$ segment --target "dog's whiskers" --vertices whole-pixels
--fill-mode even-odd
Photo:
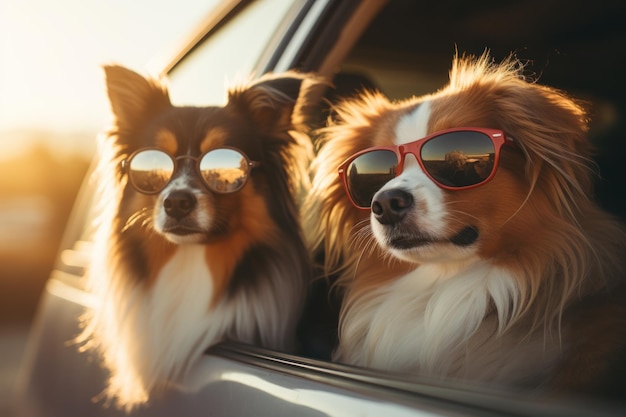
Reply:
[[[370,226],[369,219],[365,219],[360,221],[353,226],[350,236],[351,236],[351,240],[350,245],[358,248],[365,244],[364,250],[366,246],[367,247],[371,240],[372,234]]]
[[[448,213],[452,215],[456,214],[467,217],[477,220],[479,220],[479,217],[464,210],[455,208],[457,206],[462,206],[467,203],[465,202],[467,201],[460,200],[458,201],[457,201],[453,204],[448,205],[447,210]]]
[[[122,233],[126,231],[137,224],[143,228],[147,228],[152,223],[152,219],[151,212],[153,211],[146,207],[145,207],[131,215],[126,222],[122,230]]]

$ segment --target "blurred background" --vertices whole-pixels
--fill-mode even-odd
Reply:
[[[73,0],[1,0],[0,5],[0,416],[6,413],[14,379],[39,297],[51,270],[65,225],[81,181],[95,150],[97,133],[105,128],[110,117],[101,65],[114,62],[142,72],[153,57],[177,44],[198,23],[217,0]]]

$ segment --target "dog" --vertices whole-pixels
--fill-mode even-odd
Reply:
[[[312,147],[295,108],[303,108],[307,86],[314,83],[304,74],[265,75],[256,81],[230,88],[225,107],[178,107],[171,104],[167,88],[158,80],[147,78],[123,66],[104,66],[107,89],[114,118],[112,128],[101,140],[102,162],[98,169],[100,216],[94,239],[94,254],[86,285],[94,295],[94,304],[85,317],[85,329],[80,338],[86,348],[99,353],[110,376],[104,397],[127,411],[156,397],[169,385],[178,383],[208,347],[224,340],[236,341],[284,351],[295,350],[295,328],[309,281],[310,263],[300,224],[298,200],[306,190]]]
[[[305,207],[305,230],[311,250],[318,254],[327,276],[338,276],[335,285],[343,295],[339,318],[338,343],[332,359],[346,364],[467,383],[563,391],[608,392],[624,368],[626,345],[626,306],[624,292],[624,230],[621,224],[592,200],[593,175],[587,116],[582,106],[563,92],[524,79],[524,64],[512,56],[497,64],[488,54],[454,57],[449,84],[436,93],[393,102],[377,91],[365,91],[357,98],[338,104],[331,122],[320,133],[320,149],[313,165],[314,179]]]

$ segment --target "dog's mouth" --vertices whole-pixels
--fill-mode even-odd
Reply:
[[[410,249],[423,246],[430,244],[436,243],[438,241],[428,236],[422,235],[399,235],[401,236],[396,236],[389,240],[388,245],[395,249]]]
[[[206,242],[206,236],[204,231],[198,228],[191,227],[187,226],[175,225],[177,226],[171,226],[166,228],[162,231],[162,235],[168,240],[173,243],[178,245],[187,244],[200,244]]]
[[[200,234],[204,232],[198,228],[185,225],[174,225],[164,228],[163,233],[181,236],[186,236],[194,234]]]
[[[388,245],[392,248],[402,250],[412,249],[439,243],[451,243],[457,246],[469,246],[478,240],[479,234],[478,228],[474,226],[467,226],[457,233],[449,239],[436,239],[431,236],[422,233],[414,234],[399,234],[390,238],[388,241]]]

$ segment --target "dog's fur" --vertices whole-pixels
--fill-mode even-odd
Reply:
[[[268,75],[253,83],[232,88],[225,107],[176,107],[171,104],[165,86],[120,66],[107,66],[104,70],[115,124],[102,143],[102,161],[98,173],[101,215],[95,237],[94,257],[88,276],[87,286],[94,294],[94,306],[86,317],[86,328],[81,340],[101,354],[111,377],[105,395],[127,410],[147,401],[169,384],[180,380],[207,347],[224,340],[233,340],[285,351],[294,350],[294,329],[300,313],[310,271],[308,256],[301,234],[297,201],[305,191],[311,147],[294,110],[304,106],[305,91],[314,79],[298,74]],[[213,194],[203,185],[190,160],[182,160],[170,183],[158,195],[143,195],[131,187],[120,162],[136,150],[145,147],[159,147],[174,156],[187,155],[197,157],[209,149],[224,145],[236,147],[261,166],[253,168],[245,188],[233,194]],[[168,215],[163,202],[173,192],[191,194],[197,202],[193,210],[181,219]],[[194,233],[176,232],[178,225]]]
[[[334,359],[354,365],[467,381],[529,387],[556,387],[566,389],[607,389],[611,372],[617,372],[626,347],[626,309],[624,294],[624,232],[619,223],[592,201],[591,146],[587,139],[587,117],[582,107],[562,92],[524,80],[523,65],[512,57],[497,65],[487,54],[481,57],[455,58],[448,85],[431,95],[392,103],[378,92],[363,93],[360,98],[339,104],[334,122],[322,132],[322,146],[314,163],[315,179],[306,207],[305,229],[314,251],[323,252],[326,273],[339,273],[338,285],[346,292],[340,314],[339,343]],[[470,126],[500,129],[515,140],[515,147],[503,147],[496,178],[483,186],[460,191],[447,191],[437,186],[424,175],[412,155],[408,155],[403,173],[378,190],[403,189],[412,195],[414,204],[404,218],[392,224],[381,224],[372,213],[354,208],[345,193],[336,170],[343,160],[366,147],[407,143],[443,129]],[[389,243],[399,235],[418,237],[430,242],[401,250]]]

